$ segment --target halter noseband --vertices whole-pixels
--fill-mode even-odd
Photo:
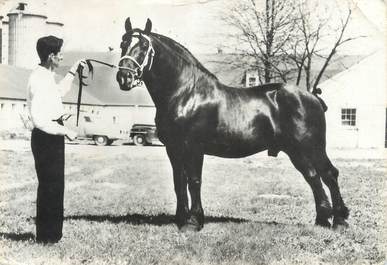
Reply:
[[[148,70],[152,70],[151,69],[153,62],[153,58],[155,54],[155,52],[150,39],[149,37],[140,33],[138,34],[132,35],[132,37],[136,37],[138,38],[142,37],[146,39],[147,40],[149,45],[144,58],[143,62],[140,64],[134,57],[127,55],[122,56],[119,60],[118,66],[116,66],[120,69],[129,70],[132,74],[133,72],[134,76],[138,81],[136,85],[139,85],[141,82],[140,78],[141,79],[143,72],[144,68],[148,65],[149,62]],[[133,62],[137,66],[134,68],[121,66],[119,65],[124,59],[128,59]]]

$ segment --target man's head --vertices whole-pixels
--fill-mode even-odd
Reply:
[[[58,38],[50,35],[51,36],[47,36],[40,38],[37,42],[36,49],[41,61],[41,64],[45,64],[51,66],[55,68],[59,66],[59,62],[63,59],[61,52],[61,50],[63,43],[63,39]]]

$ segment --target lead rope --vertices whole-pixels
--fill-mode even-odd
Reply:
[[[87,86],[87,84],[83,83],[83,67],[80,65],[77,70],[79,79],[79,86],[77,102],[77,111],[76,126],[78,127],[79,118],[80,108],[81,103],[82,91],[83,85]]]
[[[77,70],[79,81],[79,86],[77,104],[77,113],[76,126],[78,127],[81,102],[82,92],[83,86],[88,86],[87,84],[82,81],[88,76],[83,76],[83,71],[84,67],[80,65],[79,65]],[[121,67],[111,64],[99,60],[93,59],[85,59],[89,72],[93,78],[93,65],[90,63],[93,62],[97,63],[113,68],[119,68],[131,70],[129,68]],[[149,71],[153,63],[154,50],[152,46],[150,46],[148,50],[148,53],[150,53],[150,59],[151,61],[149,67]],[[142,72],[144,67],[148,64],[149,56],[147,56],[146,60],[146,64],[143,63],[140,67]],[[134,59],[130,57],[130,59],[131,59],[138,64]]]
[[[86,78],[88,77],[86,76],[84,76],[83,73],[84,67],[81,65],[79,65],[77,69],[78,76],[79,80],[79,86],[77,102],[77,112],[76,125],[78,128],[80,110],[82,94],[83,86],[88,86],[87,84],[82,81]],[[90,63],[93,62],[98,63],[103,65],[108,66],[112,68],[117,68],[117,66],[101,61],[93,59],[87,59],[85,60],[88,67],[89,72],[93,77],[93,65]]]

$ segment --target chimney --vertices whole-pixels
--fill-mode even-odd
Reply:
[[[25,7],[27,4],[28,3],[20,2],[19,1],[18,6],[16,9],[22,11],[26,10],[25,9]]]

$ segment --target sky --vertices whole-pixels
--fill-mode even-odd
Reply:
[[[133,27],[144,28],[147,17],[153,21],[153,31],[157,32],[170,37],[181,43],[194,53],[214,53],[220,45],[226,41],[221,35],[232,30],[221,22],[219,12],[227,9],[230,2],[239,0],[108,0],[23,0],[41,11],[43,6],[50,18],[65,23],[64,29],[65,49],[70,50],[97,51],[106,51],[110,45],[117,51],[121,37],[124,32],[124,21],[130,15]],[[332,1],[339,1],[340,3],[353,2],[361,8],[356,11],[356,16],[349,30],[359,35],[375,35],[375,31],[384,26],[385,10],[380,8],[382,0],[328,0]],[[347,49],[355,53],[362,53],[364,49],[369,49],[370,45],[374,45],[374,41],[364,39],[359,41],[357,47]],[[6,16],[7,11],[19,1],[15,0],[0,0],[0,15]]]
[[[166,35],[175,39],[194,51],[204,51],[210,47],[213,53],[216,49],[213,44],[214,32],[221,28],[218,21],[212,18],[217,15],[215,9],[219,6],[218,2],[227,2],[223,0],[207,1],[203,0],[197,1],[167,0],[163,1],[157,0],[86,0],[82,1],[74,0],[51,0],[47,1],[48,16],[57,18],[65,24],[65,32],[64,36],[66,43],[66,48],[70,49],[87,50],[107,50],[108,45],[117,48],[124,32],[124,21],[130,15],[133,27],[144,28],[147,17],[151,19],[153,23],[153,31]],[[6,5],[3,5],[3,10],[13,5],[10,3],[18,1],[6,1]],[[28,1],[36,6],[39,0]],[[204,42],[210,42],[212,45],[205,45]],[[211,23],[216,23],[215,28],[212,27]]]

